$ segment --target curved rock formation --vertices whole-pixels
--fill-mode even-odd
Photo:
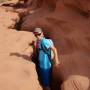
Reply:
[[[39,9],[35,9],[34,11],[35,12],[31,14],[31,13],[23,18],[22,30],[26,30],[31,31],[36,27],[41,27],[43,28],[46,35],[48,34],[50,39],[51,38],[52,38],[54,42],[56,47],[57,47],[59,54],[59,58],[61,62],[61,63],[57,71],[57,68],[54,68],[54,76],[56,80],[62,81],[63,84],[70,76],[75,75],[88,78],[90,81],[90,72],[89,74],[90,68],[89,69],[90,63],[90,27],[89,22],[90,24],[89,13],[89,4],[90,4],[88,0],[80,1],[82,0],[54,0],[54,6],[53,3],[49,0],[43,0],[43,3]],[[68,88],[70,89],[64,89],[67,90],[78,90],[76,89],[72,89]],[[81,82],[79,82],[81,85],[82,86]],[[80,90],[84,90],[82,89],[77,89]],[[90,83],[88,83],[89,84],[90,86]],[[87,7],[88,5],[88,9]],[[77,80],[78,82],[78,79]],[[68,87],[68,84],[67,85]]]
[[[42,90],[42,89],[39,83],[37,74],[35,64],[30,60],[30,56],[32,53],[32,47],[28,45],[32,42],[33,38],[33,35],[31,33],[27,32],[19,32],[12,30],[14,31],[8,30],[0,30],[0,63],[1,61],[0,66],[0,89],[3,90]]]
[[[4,28],[8,29],[6,28],[10,29],[14,28],[16,23],[19,21],[19,17],[18,13],[13,12],[13,8],[11,7],[12,8],[0,7],[0,13],[1,11],[0,16],[0,29]]]
[[[33,51],[32,46],[30,45],[34,39],[35,39],[33,34],[31,32],[21,31],[17,31],[14,29],[13,29],[16,23],[19,19],[19,17],[17,13],[13,12],[12,8],[4,7],[0,7],[0,90],[42,90],[42,89],[39,83],[37,74],[35,64],[31,61],[30,57]]]
[[[90,25],[89,8],[89,4],[90,4],[88,0],[82,0],[84,1],[78,0],[31,0],[26,2],[31,6],[25,9],[31,10],[26,14],[24,12],[19,15],[23,16],[21,30],[24,30],[31,31],[36,27],[42,27],[46,35],[53,39],[54,43],[58,50],[60,62],[61,62],[59,66],[53,68],[53,76],[54,80],[53,85],[53,90],[57,90],[57,86],[62,90],[90,90],[90,64]],[[0,67],[4,68],[3,66],[8,65],[6,66],[10,68],[7,70],[2,70],[6,72],[3,72],[3,74],[1,69],[1,77],[5,78],[6,81],[2,83],[4,79],[0,82],[2,87],[1,88],[2,90],[4,89],[9,90],[13,88],[11,87],[10,89],[10,85],[14,86],[16,90],[22,89],[21,85],[25,84],[24,90],[28,89],[39,90],[40,86],[37,80],[37,76],[35,70],[33,71],[35,75],[36,79],[34,77],[33,79],[27,76],[31,76],[33,74],[27,74],[32,72],[27,69],[27,64],[31,63],[27,61],[17,61],[16,59],[19,58],[18,60],[22,60],[20,59],[23,58],[26,60],[29,60],[30,54],[31,53],[33,52],[31,46],[29,49],[29,43],[31,43],[33,39],[33,37],[32,33],[24,32],[17,33],[17,31],[11,30],[13,31],[7,30],[9,31],[4,31],[2,30],[7,28],[2,28],[0,35],[0,43],[3,43],[1,44],[0,45],[1,55],[0,57],[2,61],[2,65],[4,65]],[[36,87],[33,87],[33,86],[31,80],[30,84],[28,84],[29,82],[24,80],[29,80],[31,79],[33,81],[35,80],[36,84],[35,82]],[[18,78],[19,76],[20,78],[20,87],[19,87],[14,79]],[[12,62],[16,63],[15,62],[19,64],[16,64],[18,68],[20,65],[20,69],[17,70],[16,66],[14,68],[14,65],[12,67]],[[4,26],[2,25],[4,24],[0,23],[2,27],[8,27],[12,24],[8,25],[7,22]],[[8,84],[10,76],[11,75],[12,75],[13,81],[12,81]],[[3,76],[7,74],[8,75],[9,73],[9,77]],[[7,61],[11,63],[7,64]],[[25,73],[22,76],[21,73]],[[6,88],[4,88],[4,85],[6,85]],[[13,26],[14,26],[16,22],[15,21]],[[27,86],[27,85],[32,85],[32,86]],[[17,73],[16,75],[16,71],[18,71]],[[13,75],[11,74],[15,74],[15,76]],[[25,77],[25,79],[23,78],[21,77]],[[29,65],[32,66],[32,64]],[[10,59],[9,61],[7,60]],[[23,63],[22,65],[20,64]],[[25,63],[25,68],[24,66]]]

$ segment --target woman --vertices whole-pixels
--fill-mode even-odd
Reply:
[[[38,55],[39,65],[39,73],[43,87],[46,89],[44,90],[51,90],[50,87],[51,83],[52,71],[52,63],[53,61],[55,66],[57,66],[59,63],[58,57],[57,50],[54,45],[52,40],[50,39],[46,39],[44,36],[44,34],[41,28],[35,28],[34,33],[35,37],[36,35],[37,41],[35,46],[38,51]]]

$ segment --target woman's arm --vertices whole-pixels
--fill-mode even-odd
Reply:
[[[57,50],[55,46],[52,46],[51,48],[54,54],[54,58],[55,62],[54,60],[56,66],[57,65],[60,63],[59,60]]]

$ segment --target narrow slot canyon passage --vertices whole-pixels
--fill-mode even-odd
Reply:
[[[0,72],[1,76],[0,77],[2,81],[0,83],[0,89],[5,90],[22,90],[23,87],[23,90],[43,90],[40,78],[38,64],[38,57],[35,57],[34,52],[34,48],[33,41],[37,39],[35,37],[32,32],[36,27],[40,27],[42,28],[44,32],[46,37],[53,40],[57,49],[59,53],[59,57],[60,63],[59,68],[53,67],[52,73],[51,90],[72,90],[77,89],[77,86],[81,90],[85,88],[85,90],[89,90],[90,88],[90,82],[89,84],[90,78],[90,27],[90,15],[89,11],[90,7],[90,3],[84,0],[83,1],[79,0],[73,1],[75,0],[27,0],[25,1],[29,1],[29,3],[25,2],[26,3],[22,2],[26,0],[20,0],[20,4],[4,3],[0,8],[0,19],[2,23],[0,23],[0,57],[1,63],[0,68],[1,66]],[[78,84],[81,86],[83,87],[79,87]],[[32,7],[29,6],[31,5]],[[5,87],[6,84],[6,89]],[[12,88],[15,87],[14,89]]]

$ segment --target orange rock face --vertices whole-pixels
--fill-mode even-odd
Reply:
[[[0,7],[0,90],[42,90],[42,89],[39,83],[37,74],[35,64],[31,61],[30,57],[33,51],[32,46],[30,46],[30,45],[34,39],[34,37],[32,33],[24,31],[15,31],[17,30],[11,28],[14,28],[15,24],[19,19],[19,17],[17,13],[13,12],[11,8],[5,7]]]
[[[90,8],[90,1],[88,0],[82,0],[84,1],[78,0],[64,0],[64,3],[75,7],[80,9],[86,12],[89,12]]]
[[[10,29],[6,30],[8,29],[4,30],[0,30],[0,63],[1,61],[0,66],[0,89],[3,90],[21,90],[19,89],[24,90],[42,90],[42,89],[39,83],[37,74],[36,70],[35,65],[30,59],[30,55],[32,54],[32,50],[31,46],[28,45],[32,42],[33,38],[33,35],[30,33],[22,31],[23,32],[18,32],[14,30],[8,30]]]
[[[90,79],[90,72],[89,74],[90,68],[89,69],[90,63],[90,27],[89,22],[90,24],[89,9],[89,4],[90,4],[88,0],[86,1],[87,0],[80,1],[82,0],[55,0],[54,3],[55,1],[54,6],[52,2],[48,2],[47,0],[43,0],[43,3],[39,9],[34,10],[34,13],[28,15],[23,19],[24,21],[22,25],[22,29],[32,31],[34,27],[42,27],[46,35],[47,33],[49,37],[52,38],[58,51],[59,55],[59,57],[61,64],[58,68],[59,68],[58,70],[54,69],[54,74],[55,78],[59,78],[56,80],[60,80],[63,82],[67,79],[72,75],[78,75],[88,77],[86,78]],[[72,89],[68,88],[70,89],[64,89],[67,90],[75,90],[77,89]],[[81,88],[80,90],[82,90]],[[68,84],[67,85],[68,87]]]
[[[0,29],[3,28],[10,28],[8,29],[12,28],[11,29],[15,27],[15,24],[19,21],[19,17],[18,13],[10,12],[14,9],[12,8],[10,8],[0,7],[0,13],[1,11],[0,16],[0,23],[1,21],[0,25]]]
[[[90,19],[89,10],[90,4],[89,0],[82,0],[84,1],[78,0],[30,0],[30,2],[28,3],[30,11],[28,11],[29,15],[23,15],[21,30],[23,30],[31,31],[36,27],[42,27],[46,36],[53,39],[53,40],[58,51],[59,56],[60,64],[58,67],[54,67],[53,70],[53,76],[56,82],[59,82],[57,83],[53,82],[53,90],[56,90],[58,84],[61,90],[77,90],[78,87],[79,89],[80,90],[89,90],[90,82],[89,84],[90,78],[90,29]],[[1,79],[6,81],[2,83],[1,81],[1,89],[4,90],[6,89],[2,86],[6,84],[8,89],[5,90],[12,90],[12,88],[10,85],[18,89],[37,90],[41,89],[37,80],[37,79],[33,78],[31,81],[35,80],[36,84],[35,82],[36,87],[33,87],[33,84],[30,82],[30,78],[26,78],[29,76],[27,75],[31,76],[31,74],[27,74],[25,73],[30,73],[32,72],[30,71],[25,71],[31,69],[27,69],[28,64],[30,63],[30,66],[32,66],[30,62],[25,61],[20,61],[23,57],[25,60],[29,60],[30,53],[32,53],[32,48],[26,49],[28,48],[28,44],[29,42],[30,44],[34,37],[33,37],[32,33],[23,32],[21,31],[21,32],[17,34],[17,31],[11,31],[7,30],[9,31],[1,31],[0,37],[1,37],[0,41],[2,44],[0,45],[1,55],[0,57],[2,61],[3,60],[1,68],[3,68],[1,71],[2,76],[0,76],[7,79]],[[6,30],[7,29],[3,28],[3,24],[5,24],[4,26],[8,28],[8,27],[12,25],[13,24],[8,25],[7,23],[1,23],[1,27]],[[8,78],[10,78],[10,75],[12,75],[13,81],[12,80],[9,84],[5,83],[8,82]],[[11,68],[8,69],[8,68],[4,70],[4,65],[8,65],[9,66],[7,67],[12,67],[12,71]],[[36,78],[37,78],[37,76],[35,70],[31,71],[34,73]],[[20,80],[19,85],[14,81],[16,80]],[[12,62],[14,62],[16,66],[12,66]],[[6,60],[10,60],[8,62],[10,62],[9,65]],[[15,59],[19,58],[19,62]],[[20,69],[16,70],[18,66]],[[24,86],[25,84],[25,87],[21,87],[21,85]],[[25,78],[23,78],[22,80],[23,74]],[[29,80],[28,82],[23,80],[25,80]],[[15,23],[15,21],[13,25],[14,27]],[[2,71],[6,71],[4,72],[2,74]],[[20,77],[21,73],[23,73],[22,76],[21,75]],[[7,73],[7,77],[5,76]],[[29,83],[30,83],[31,84],[26,84]],[[25,67],[24,65],[25,62]],[[15,72],[18,71],[17,73]],[[31,85],[30,87],[28,86]]]

